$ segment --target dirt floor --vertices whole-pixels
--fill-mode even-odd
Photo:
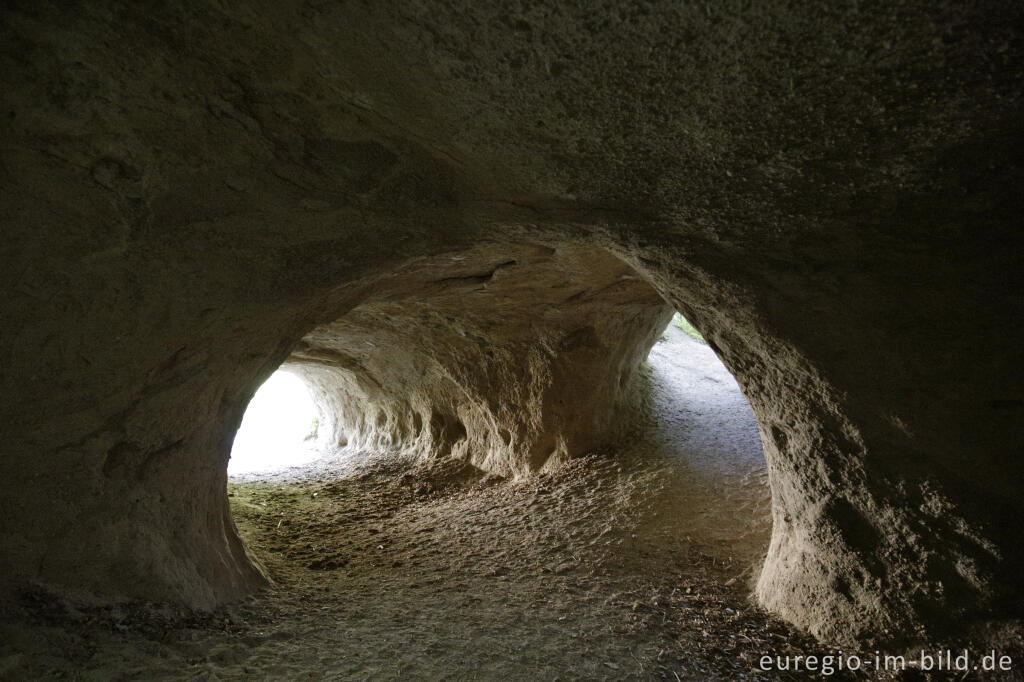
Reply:
[[[527,481],[504,481],[452,460],[413,467],[399,459],[355,457],[233,480],[228,488],[239,532],[274,582],[265,592],[210,615],[150,604],[91,605],[35,587],[20,590],[0,602],[0,678],[109,680],[474,679],[553,680],[595,679],[716,680],[808,679],[807,675],[759,670],[760,656],[835,652],[792,631],[754,606],[748,595],[770,532],[768,487],[756,424],[736,384],[707,347],[672,327],[650,356],[651,422],[643,437],[616,452],[596,453]]]

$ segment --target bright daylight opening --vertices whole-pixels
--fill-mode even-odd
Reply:
[[[263,471],[305,464],[319,457],[315,444],[318,425],[317,410],[304,382],[296,376],[286,371],[277,371],[258,389],[249,404],[235,437],[228,467],[229,475]]]

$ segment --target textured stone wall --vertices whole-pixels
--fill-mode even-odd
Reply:
[[[306,378],[320,406],[327,448],[344,444],[365,450],[405,452],[420,457],[454,457],[500,475],[525,475],[608,443],[632,421],[635,372],[673,313],[660,296],[625,263],[601,250],[570,245],[530,246],[512,244],[488,246],[418,261],[398,269],[375,283],[371,296],[343,316],[306,334],[284,366]]]
[[[964,631],[1022,613],[1021,486],[1024,479],[1022,367],[1022,49],[1019,2],[797,3],[538,3],[494,2],[306,3],[295,0],[212,5],[10,2],[3,7],[0,104],[0,320],[0,572],[9,579],[38,578],[75,587],[209,605],[244,593],[261,580],[234,534],[223,493],[229,443],[248,399],[264,377],[289,358],[354,398],[391,392],[379,426],[367,410],[337,429],[365,442],[453,452],[496,470],[524,473],[587,444],[591,428],[620,396],[607,381],[636,360],[660,311],[643,282],[696,323],[743,386],[761,425],[773,490],[774,539],[757,589],[762,605],[820,636],[849,642],[869,635],[891,640]],[[621,318],[600,311],[621,304],[615,291],[588,306],[559,299],[556,272],[574,268],[594,287],[619,267],[600,253],[616,256],[641,278],[622,293]],[[493,296],[509,295],[505,328],[442,282],[492,273]],[[403,366],[360,354],[360,343],[377,336],[417,352]],[[558,407],[558,396],[586,368],[600,368],[577,410]],[[339,361],[364,363],[332,378],[325,353],[354,343]],[[515,268],[528,269],[539,286],[515,299]],[[487,339],[502,361],[480,358],[472,335]],[[415,317],[427,332],[410,344],[401,333]],[[404,272],[419,290],[403,291],[393,278]],[[472,252],[464,271],[444,258]],[[523,341],[531,323],[544,350]],[[440,400],[457,386],[466,398]],[[543,377],[552,392],[529,388]]]

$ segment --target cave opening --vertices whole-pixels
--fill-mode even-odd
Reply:
[[[644,305],[658,305],[658,313],[642,318],[653,332],[641,336],[639,362],[626,393],[641,407],[622,428],[605,431],[597,445],[534,471],[493,474],[478,465],[489,460],[466,445],[484,427],[495,428],[497,439],[477,438],[476,443],[524,448],[524,431],[514,423],[525,416],[497,413],[508,421],[486,422],[462,406],[443,403],[450,393],[437,391],[438,403],[418,402],[406,383],[395,399],[383,373],[368,381],[370,372],[411,356],[395,352],[417,336],[422,344],[412,358],[460,358],[445,346],[463,343],[488,325],[472,312],[445,320],[435,337],[427,339],[413,321],[424,317],[417,305],[350,311],[348,327],[339,322],[308,334],[282,368],[306,381],[322,419],[317,440],[326,453],[311,465],[256,478],[234,477],[228,483],[232,513],[244,541],[274,582],[306,594],[315,608],[274,606],[285,614],[280,632],[317,618],[360,612],[364,625],[345,625],[387,650],[403,637],[430,637],[440,651],[458,651],[458,642],[475,642],[498,621],[508,635],[540,651],[565,638],[554,629],[577,628],[616,656],[628,656],[629,642],[606,625],[621,619],[646,633],[632,644],[662,649],[695,604],[706,617],[703,639],[734,645],[736,614],[744,612],[771,532],[770,497],[756,419],[735,379],[700,334],[662,301],[643,297]],[[607,337],[590,330],[591,310],[582,327],[576,310],[554,346],[577,372],[609,360]],[[411,371],[407,364],[401,377],[452,377],[459,369]],[[610,293],[607,281],[597,281],[584,290]],[[614,363],[610,379],[621,381],[623,366]],[[631,319],[629,305],[613,308],[623,319]],[[584,402],[562,412],[573,426],[570,409],[586,410]],[[568,381],[572,376],[551,372],[551,381]],[[463,397],[475,387],[467,381],[458,387]],[[345,339],[328,353],[321,343]],[[613,284],[636,287],[616,273]],[[414,623],[400,615],[417,611]],[[579,293],[560,291],[560,300]]]
[[[602,249],[575,245],[506,244],[456,252],[398,267],[373,296],[348,309],[341,317],[308,330],[281,366],[253,397],[235,438],[228,474],[268,473],[289,465],[297,473],[308,463],[322,477],[345,477],[366,463],[388,457],[412,466],[437,460],[457,460],[486,475],[516,479],[551,470],[580,455],[599,450],[651,455],[672,463],[688,506],[695,508],[694,499],[715,500],[717,487],[758,480],[757,526],[770,526],[764,455],[756,419],[735,378],[693,324],[664,299],[634,267]]]
[[[650,527],[673,542],[700,538],[724,555],[742,562],[756,576],[770,532],[770,494],[758,422],[740,386],[711,343],[635,267],[601,248],[564,244],[504,244],[445,254],[402,265],[341,316],[307,330],[278,369],[253,396],[236,435],[228,472],[231,479],[285,483],[300,480],[342,480],[376,466],[391,476],[429,489],[447,482],[452,474],[462,485],[486,478],[519,481],[552,472],[582,456],[602,451],[623,466],[637,466],[655,478],[661,518],[651,509]]]
[[[320,451],[315,447],[319,423],[318,410],[305,382],[295,374],[286,370],[277,370],[257,390],[250,401],[235,436],[227,469],[229,475],[251,474],[307,464],[320,457]]]
[[[697,328],[677,311],[648,355],[650,412],[636,440],[618,445],[624,449],[650,450],[652,458],[661,462],[666,481],[666,493],[658,515],[664,533],[714,548],[721,555],[742,564],[754,576],[760,572],[771,531],[771,497],[766,462],[757,419],[738,382]]]
[[[650,477],[646,510],[634,522],[678,552],[696,543],[744,569],[750,590],[764,558],[771,530],[771,494],[757,418],[736,379],[697,327],[650,289],[637,272],[598,250],[517,246],[513,257],[476,254],[445,256],[440,264],[457,269],[440,278],[422,266],[434,280],[413,288],[404,282],[401,293],[358,305],[337,321],[310,330],[282,365],[254,394],[236,436],[228,473],[234,483],[258,480],[285,490],[301,481],[339,481],[372,473],[386,487],[402,481],[419,491],[464,488],[485,479],[513,482],[550,474],[593,452],[605,453],[619,466]],[[575,403],[549,388],[541,406],[512,402],[503,406],[493,395],[521,399],[515,384],[524,378],[502,366],[535,352],[539,345],[549,354],[541,379],[568,387]],[[548,302],[542,316],[520,309],[521,297]],[[551,287],[552,268],[568,265],[571,276]],[[560,420],[537,428],[537,411],[555,412]],[[614,336],[624,330],[631,336],[619,346]],[[485,292],[479,276],[462,274],[487,271]],[[336,563],[322,557],[310,561],[317,566]],[[602,420],[589,419],[597,403]],[[499,261],[497,268],[474,262]]]

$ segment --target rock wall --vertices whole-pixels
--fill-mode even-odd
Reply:
[[[1021,487],[1024,482],[1022,367],[1022,58],[1020,2],[909,2],[894,6],[768,2],[751,5],[628,2],[604,4],[421,2],[325,4],[253,1],[232,5],[5,3],[2,13],[0,194],[2,314],[0,334],[0,571],[10,579],[43,579],[74,587],[208,605],[241,595],[262,580],[235,536],[224,497],[224,470],[232,436],[255,386],[289,357],[335,397],[338,434],[363,443],[453,453],[499,471],[527,472],[589,443],[621,392],[611,380],[635,362],[662,310],[643,282],[698,325],[742,385],[759,419],[772,481],[774,536],[757,595],[769,609],[824,638],[902,640],[964,631],[1022,615]],[[560,299],[558,272],[576,268],[588,289],[626,271],[601,253],[615,255],[642,279],[587,302]],[[495,304],[479,307],[467,279],[484,277]],[[366,395],[382,401],[380,414],[349,409]],[[579,389],[591,401],[584,410],[558,404]],[[521,290],[515,268],[528,269],[539,285]],[[388,354],[360,354],[378,337]],[[472,253],[462,267],[444,257]]]
[[[500,475],[524,475],[606,444],[631,422],[635,372],[671,316],[672,308],[628,266],[602,250],[569,245],[550,246],[505,244],[419,260],[375,281],[371,296],[340,318],[307,333],[284,365],[307,380],[320,407],[324,447],[349,446],[372,451],[400,451],[420,457],[453,457]]]

